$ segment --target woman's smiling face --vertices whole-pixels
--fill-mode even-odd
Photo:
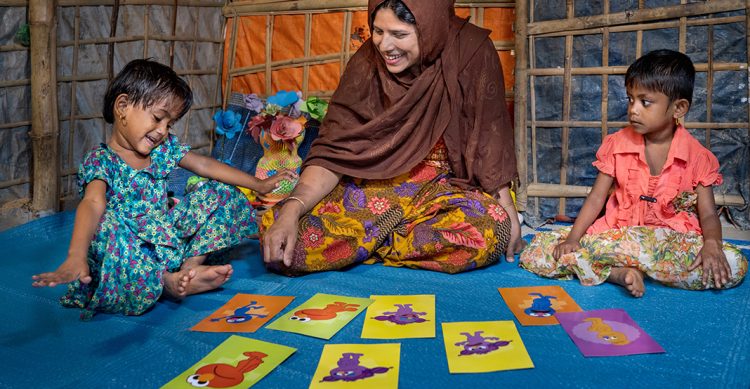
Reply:
[[[389,8],[384,7],[377,11],[373,20],[373,33],[372,38],[375,46],[381,54],[389,72],[396,74],[403,72],[418,64],[420,60],[420,54],[418,36],[415,25],[403,21],[398,18],[394,11]]]

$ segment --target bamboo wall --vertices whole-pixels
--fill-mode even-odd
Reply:
[[[731,206],[730,216],[743,219],[747,229],[747,199],[750,195],[748,167],[749,94],[748,81],[748,0],[719,0],[695,2],[684,0],[635,0],[625,1],[603,0],[518,0],[516,6],[516,136],[521,184],[519,199],[521,208],[538,221],[557,215],[575,216],[597,173],[590,165],[604,136],[627,125],[624,74],[629,64],[647,51],[664,48],[682,51],[692,58],[697,71],[694,101],[685,123],[689,131],[719,157],[726,184],[715,188],[717,203]]]
[[[57,207],[61,199],[77,199],[76,172],[83,155],[98,143],[106,141],[110,130],[101,115],[103,96],[108,82],[129,60],[149,57],[173,67],[193,88],[195,99],[192,109],[176,126],[175,131],[181,140],[201,152],[208,153],[212,140],[212,114],[221,104],[220,82],[221,58],[225,20],[221,13],[225,0],[80,0],[34,1],[0,0],[3,25],[0,29],[0,63],[4,69],[0,73],[0,139],[3,149],[0,153],[0,205],[34,198],[31,210],[39,211]],[[44,166],[54,187],[47,190],[47,198],[38,202],[42,186],[34,165]],[[31,23],[32,35],[31,47],[21,45],[13,35],[27,20]],[[33,86],[41,78],[48,78],[56,88]],[[34,61],[34,45],[49,45],[40,52],[41,61]],[[56,96],[45,106],[34,106],[41,97]],[[41,16],[33,14],[35,3],[42,12]],[[46,25],[50,33],[35,34]],[[55,148],[41,142],[51,139]],[[37,146],[32,163],[31,152]],[[43,158],[52,159],[42,165]],[[51,71],[41,68],[44,63]]]
[[[228,20],[225,45],[223,82],[225,103],[231,92],[251,93],[266,96],[281,90],[301,90],[304,96],[330,97],[336,87],[347,62],[360,45],[370,36],[366,10],[367,0],[304,0],[300,1],[248,0],[230,2],[223,11]],[[512,104],[514,77],[513,70],[515,61],[513,52],[514,40],[512,26],[514,19],[514,0],[489,1],[456,1],[457,12],[460,16],[469,17],[472,22],[492,31],[491,36],[503,65],[508,103]]]

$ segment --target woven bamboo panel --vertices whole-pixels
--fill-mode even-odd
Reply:
[[[211,146],[212,114],[221,105],[220,68],[223,45],[224,20],[221,11],[226,2],[222,0],[149,1],[137,0],[58,0],[53,8],[56,44],[52,58],[56,58],[57,105],[49,109],[58,111],[55,136],[59,139],[59,154],[51,157],[60,161],[58,174],[60,198],[77,196],[76,171],[83,155],[95,145],[107,140],[109,129],[102,117],[101,106],[106,85],[120,69],[132,59],[149,57],[173,67],[193,88],[196,98],[192,108],[176,127],[176,132],[182,141],[191,144],[193,148],[209,150]],[[0,136],[13,137],[11,156],[10,163],[0,169],[0,204],[31,196],[34,178],[28,168],[31,163],[28,157],[33,141],[27,134],[32,122],[28,102],[18,101],[17,107],[3,106],[4,112],[0,121]],[[29,48],[12,41],[2,41],[0,45],[0,63],[16,64],[10,76],[0,77],[0,85],[11,97],[8,101],[29,99],[32,75],[23,64],[23,59],[29,56]],[[3,24],[15,30],[24,22],[24,8],[7,9],[8,15],[14,15],[13,20],[3,19]],[[3,0],[0,5],[26,7],[30,2]]]
[[[367,1],[359,0],[313,0],[291,1],[257,0],[253,1],[233,1],[224,7],[224,14],[227,18],[223,81],[225,103],[231,92],[251,93],[266,96],[281,90],[301,90],[304,96],[330,97],[337,85],[347,61],[370,35],[366,10]],[[493,31],[491,36],[503,65],[508,102],[512,103],[514,79],[513,71],[515,60],[513,52],[514,38],[512,27],[514,20],[514,1],[456,1],[457,13],[463,17],[470,17],[471,22]]]

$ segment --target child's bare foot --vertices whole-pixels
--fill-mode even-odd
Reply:
[[[182,271],[172,273],[168,272],[164,272],[164,292],[167,297],[177,300],[183,299],[188,293],[188,287],[192,279],[196,277],[196,271],[193,269],[180,270]]]
[[[641,271],[635,268],[627,267],[613,267],[607,281],[618,284],[624,287],[635,297],[642,297],[645,292],[645,288],[643,274]]]
[[[233,273],[233,269],[231,265],[227,264],[228,265],[214,266],[208,266],[202,265],[193,269],[195,276],[190,279],[186,287],[186,295],[196,294],[215,289],[219,287],[228,281]]]

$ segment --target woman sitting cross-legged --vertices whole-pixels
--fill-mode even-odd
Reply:
[[[368,7],[372,35],[351,59],[331,102],[329,111],[305,161],[299,183],[289,198],[264,214],[260,228],[264,259],[269,268],[290,275],[338,269],[354,264],[381,262],[388,266],[400,266],[455,273],[489,265],[505,254],[509,261],[522,247],[519,221],[510,193],[510,182],[517,177],[512,127],[506,108],[502,70],[488,31],[456,16],[452,0],[419,1],[413,0],[371,0]]]

